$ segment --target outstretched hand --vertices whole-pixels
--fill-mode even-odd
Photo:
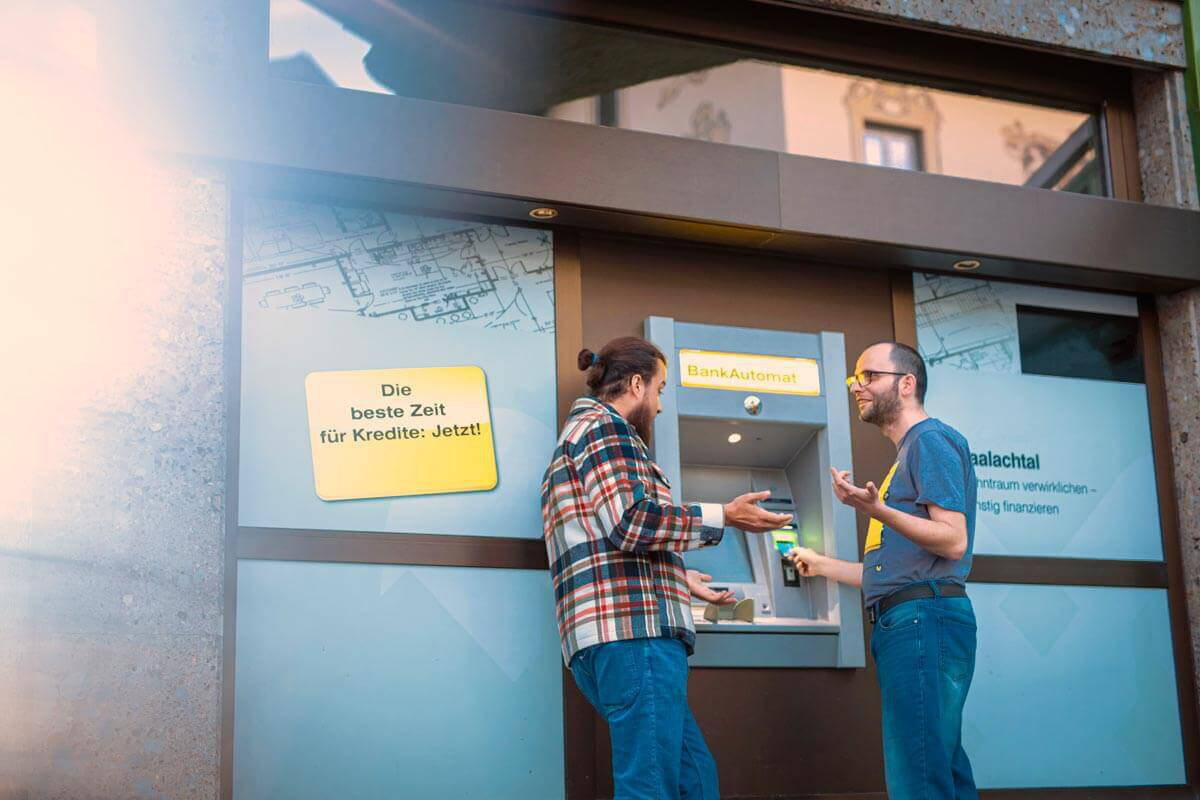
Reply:
[[[774,513],[760,507],[758,503],[770,496],[770,491],[759,491],[741,495],[724,505],[725,524],[747,532],[760,533],[779,529],[792,520],[792,514]]]
[[[858,487],[851,482],[851,473],[847,471],[839,471],[835,468],[831,468],[832,485],[835,496],[842,503],[870,516],[874,516],[883,504],[878,490],[873,482],[868,482],[865,487]]]
[[[812,577],[822,574],[821,567],[825,557],[811,549],[806,547],[793,547],[787,552],[786,556],[804,577]]]
[[[718,605],[728,605],[736,602],[733,592],[729,590],[717,592],[706,584],[712,580],[712,576],[689,568],[686,572],[686,578],[689,590],[696,598]]]

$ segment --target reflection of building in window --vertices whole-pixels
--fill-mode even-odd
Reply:
[[[919,131],[910,129],[887,127],[869,123],[865,127],[862,145],[864,162],[872,165],[911,170],[921,170],[920,145],[921,135]]]
[[[1020,161],[1022,169],[1026,177],[1033,173],[1057,147],[1061,141],[1042,133],[1026,130],[1021,120],[1016,120],[1012,124],[1004,126],[1001,130],[1006,153]]]
[[[1063,141],[1036,133],[1026,133],[1019,120],[1002,130],[1008,152],[1021,160],[1026,177],[1023,185],[1098,195],[1104,193],[1103,176],[1100,163],[1096,157],[1096,128],[1092,118],[1088,117]]]
[[[732,125],[725,110],[715,108],[712,102],[704,101],[692,113],[691,122],[690,137],[703,140],[722,143],[729,143],[731,137]]]
[[[661,90],[657,104],[657,109],[661,110],[679,97],[683,90],[688,84],[695,85],[704,84],[710,70],[701,70],[696,72],[676,77],[670,80]]]
[[[846,96],[845,104],[848,111],[855,158],[858,162],[915,170],[941,171],[939,136],[941,117],[929,92],[920,88],[876,81],[858,80],[852,83]]]

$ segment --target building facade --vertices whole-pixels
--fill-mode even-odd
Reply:
[[[1197,12],[1174,0],[1001,4],[883,3],[345,2],[336,0],[172,4],[19,3],[9,12],[7,74],[16,88],[14,184],[22,189],[8,299],[11,418],[18,420],[6,472],[0,591],[6,602],[0,688],[11,720],[0,740],[0,795],[15,797],[611,797],[606,733],[561,666],[537,502],[541,471],[566,408],[584,389],[573,354],[664,319],[731,330],[838,335],[850,364],[863,346],[890,337],[918,345],[932,365],[931,409],[968,433],[984,484],[971,592],[980,614],[980,659],[964,732],[982,786],[1004,797],[1195,797],[1200,787],[1200,447],[1200,239],[1195,150],[1188,122],[1189,23]],[[870,660],[853,659],[870,625],[808,596],[813,625],[761,660],[705,650],[693,670],[690,693],[730,797],[884,796],[877,696]],[[415,451],[382,478],[368,449],[423,427],[425,415],[461,449]],[[844,435],[855,474],[882,477],[892,458],[883,439],[855,420]],[[682,438],[683,491],[698,491],[710,459]],[[725,554],[718,580],[756,582],[749,555]],[[398,397],[408,421],[351,426]]]

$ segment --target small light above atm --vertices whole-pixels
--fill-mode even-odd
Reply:
[[[739,443],[742,439],[742,435],[739,433],[733,433],[728,436],[728,442],[732,444]]]
[[[953,269],[960,271],[971,271],[977,269],[981,266],[981,262],[976,259],[964,259],[958,261],[953,264]]]

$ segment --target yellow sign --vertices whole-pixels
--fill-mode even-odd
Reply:
[[[485,375],[477,366],[312,372],[307,375],[305,383],[316,493],[323,501],[488,490],[497,486],[497,472]]]
[[[820,371],[818,362],[814,359],[682,349],[679,353],[682,386],[726,390],[815,396],[820,394]]]

